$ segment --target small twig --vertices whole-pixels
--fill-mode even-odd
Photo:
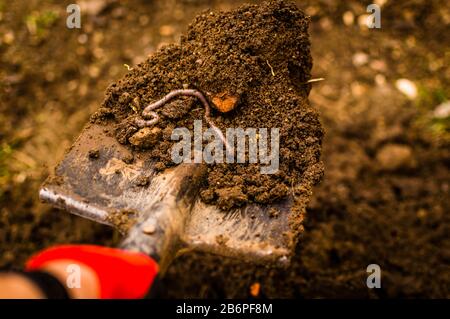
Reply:
[[[306,83],[312,83],[322,81],[326,79],[323,78],[314,78],[316,79],[311,79],[305,82]]]
[[[207,100],[203,94],[199,91],[194,89],[179,89],[171,92],[165,96],[161,99],[149,105],[143,110],[142,115],[143,118],[153,117],[149,120],[141,119],[137,119],[136,123],[138,127],[145,127],[152,126],[158,123],[160,119],[159,115],[154,111],[167,103],[171,100],[179,96],[192,96],[198,98],[202,103],[205,109],[204,117],[209,126],[216,132],[228,150],[229,146],[224,136],[221,131],[213,122],[210,117],[211,108]]]
[[[268,60],[266,60],[266,62],[269,67],[271,71],[272,76],[275,77],[275,74],[273,68],[270,64]]]

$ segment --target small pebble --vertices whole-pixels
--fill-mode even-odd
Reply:
[[[395,83],[396,88],[402,93],[412,100],[416,98],[418,93],[416,85],[411,81],[407,79],[398,79]]]
[[[353,65],[358,66],[356,67],[362,66],[368,63],[369,59],[369,57],[366,53],[360,52],[358,52],[354,54],[352,58]]]
[[[257,283],[253,283],[250,287],[250,294],[254,297],[255,297],[259,296],[260,292],[261,285],[259,284],[261,283],[256,282]]]
[[[354,15],[351,11],[347,11],[343,14],[342,18],[345,25],[348,26],[352,25],[354,23],[354,19],[355,19]]]
[[[229,112],[235,109],[238,103],[240,97],[232,95],[226,92],[224,92],[213,96],[212,100],[214,108],[215,108],[220,111],[220,112],[225,113]]]
[[[433,112],[433,117],[436,118],[443,119],[449,117],[450,117],[450,102],[448,101],[445,102],[437,106]]]
[[[8,45],[10,45],[14,42],[15,38],[14,33],[11,31],[9,31],[5,33],[3,37],[3,42]]]
[[[151,224],[144,226],[143,231],[145,234],[153,234],[156,230],[156,226],[154,224]]]
[[[161,36],[167,36],[165,37],[172,36],[175,32],[175,28],[173,26],[169,25],[164,25],[160,27],[159,32]]]

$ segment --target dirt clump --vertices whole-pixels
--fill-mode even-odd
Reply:
[[[150,148],[156,144],[158,144],[157,143],[161,136],[161,129],[157,127],[149,128],[150,127],[146,127],[133,134],[129,139],[129,143],[135,146],[142,148]]]
[[[119,211],[108,214],[107,221],[113,225],[120,233],[125,234],[127,233],[129,229],[133,226],[136,221],[136,213],[135,211],[127,210],[121,210],[123,211]]]
[[[194,19],[179,44],[167,46],[135,67],[123,78],[109,87],[102,108],[91,118],[94,123],[112,122],[116,127],[115,135],[119,142],[130,146],[137,152],[149,152],[160,170],[175,165],[171,157],[172,146],[177,142],[170,140],[173,128],[188,128],[192,133],[195,121],[203,118],[205,110],[201,102],[193,97],[184,97],[172,100],[156,110],[160,119],[154,127],[139,128],[135,123],[144,107],[162,98],[173,90],[185,88],[196,89],[205,95],[213,108],[210,116],[215,125],[225,134],[227,128],[268,128],[279,128],[279,171],[274,174],[260,174],[261,163],[227,164],[208,164],[208,174],[201,193],[203,201],[228,209],[251,203],[269,204],[287,196],[298,186],[306,187],[307,191],[320,180],[322,173],[320,158],[323,131],[317,113],[309,104],[307,98],[310,88],[306,82],[310,77],[312,63],[308,33],[309,18],[294,5],[277,0],[257,5],[245,5],[233,11],[224,13],[205,11]],[[202,124],[204,130],[209,128],[205,120]]]
[[[88,151],[88,155],[89,159],[94,160],[99,158],[100,154],[99,150],[93,150],[95,149]]]

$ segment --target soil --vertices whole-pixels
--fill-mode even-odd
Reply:
[[[136,221],[136,212],[127,210],[121,210],[123,211],[118,211],[108,215],[107,221],[113,225],[120,233],[125,235],[128,231],[133,225]]]
[[[279,158],[279,171],[275,174],[260,174],[261,164],[209,164],[207,177],[201,192],[201,198],[206,202],[225,210],[251,203],[269,204],[286,197],[291,193],[311,194],[311,187],[320,181],[323,169],[320,159],[320,151],[323,132],[317,113],[309,104],[307,98],[310,88],[308,83],[312,62],[309,50],[310,45],[307,31],[310,20],[296,6],[279,1],[274,1],[256,5],[245,5],[233,11],[221,13],[206,11],[194,19],[179,44],[165,47],[143,62],[134,67],[125,77],[109,87],[101,109],[93,116],[92,121],[99,123],[112,122],[116,124],[116,136],[120,142],[133,145],[135,150],[149,152],[160,170],[175,165],[171,157],[172,146],[177,142],[170,139],[174,128],[187,127],[193,134],[194,120],[202,119],[205,111],[200,102],[191,97],[173,100],[159,109],[160,121],[152,128],[139,128],[135,121],[145,106],[158,100],[175,89],[194,88],[207,95],[214,104],[226,104],[226,110],[235,109],[231,112],[223,113],[215,110],[210,118],[223,133],[228,128],[271,128],[280,128]],[[305,208],[304,196],[293,209],[301,211]],[[209,125],[204,121],[204,130]]]
[[[291,265],[286,269],[259,267],[204,254],[187,253],[176,260],[163,280],[165,297],[209,297],[386,298],[450,298],[449,190],[450,167],[449,118],[433,118],[435,108],[450,98],[450,70],[445,44],[450,42],[448,27],[450,14],[447,2],[418,0],[405,2],[387,0],[381,7],[381,29],[367,29],[363,20],[369,1],[297,1],[298,7],[311,17],[311,54],[314,59],[312,78],[326,78],[314,84],[309,96],[311,104],[320,114],[325,131],[322,155],[325,167],[324,181],[315,188],[308,212],[303,236]],[[208,8],[227,11],[240,5],[242,1],[171,0],[122,2],[94,0],[100,6],[83,9],[82,30],[65,28],[66,7],[72,1],[0,1],[0,241],[0,267],[20,268],[31,253],[59,243],[92,243],[115,246],[119,239],[118,233],[108,228],[51,208],[40,203],[37,196],[39,186],[70,145],[90,116],[100,105],[108,84],[129,72],[124,63],[133,68],[163,45],[176,42],[194,16]],[[381,289],[368,289],[366,267],[373,263],[381,265]],[[408,79],[416,85],[418,95],[411,99],[396,88],[397,79]]]

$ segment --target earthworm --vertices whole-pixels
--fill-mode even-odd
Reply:
[[[147,118],[152,116],[152,120],[138,119],[136,121],[137,126],[141,128],[151,126],[157,124],[160,118],[158,114],[154,110],[164,105],[176,97],[181,96],[192,96],[198,98],[202,103],[205,109],[204,118],[211,128],[215,131],[228,150],[229,146],[224,136],[221,131],[213,122],[210,117],[211,108],[207,100],[203,94],[199,91],[194,89],[178,89],[173,91],[172,91],[165,96],[159,100],[153,103],[148,105],[142,112],[142,117]]]

